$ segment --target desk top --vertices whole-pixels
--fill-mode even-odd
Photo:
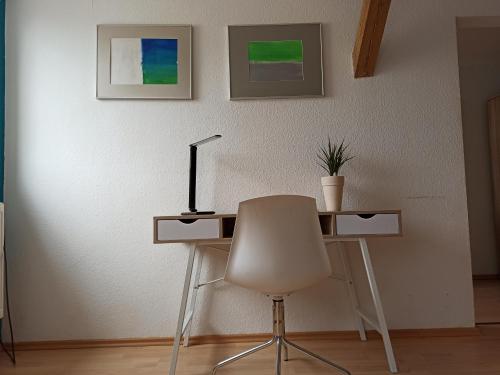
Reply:
[[[160,216],[154,217],[154,244],[169,243],[190,243],[195,242],[204,243],[217,241],[219,243],[230,243],[233,235],[237,214],[216,214],[212,215],[194,215]],[[322,212],[318,212],[318,217],[323,235],[326,240],[344,238],[381,237],[402,236],[401,210],[358,210],[356,211]]]

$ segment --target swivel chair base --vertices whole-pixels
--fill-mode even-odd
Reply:
[[[316,354],[311,352],[288,340],[285,335],[284,307],[284,303],[282,298],[278,299],[273,299],[273,335],[272,339],[266,342],[236,355],[228,358],[220,362],[213,368],[212,375],[215,375],[218,369],[257,352],[274,344],[276,344],[276,361],[275,365],[276,371],[276,375],[281,375],[281,358],[282,348],[284,351],[284,360],[288,362],[288,346],[292,347],[301,352],[326,364],[334,368],[341,373],[345,375],[352,375],[349,371],[342,367]]]

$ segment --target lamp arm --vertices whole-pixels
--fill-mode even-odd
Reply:
[[[221,135],[215,135],[210,137],[194,143],[189,145],[190,149],[190,159],[189,182],[189,212],[183,212],[182,215],[193,215],[214,214],[214,211],[198,211],[196,208],[196,199],[197,161],[197,148],[198,146],[221,138]]]
[[[197,162],[197,146],[190,145],[190,161],[189,184],[189,211],[193,213],[197,211],[196,206],[196,184]]]

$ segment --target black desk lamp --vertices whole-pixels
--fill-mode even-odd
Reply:
[[[207,215],[214,214],[214,211],[199,211],[195,208],[196,204],[196,181],[197,159],[197,147],[203,144],[213,141],[222,137],[221,135],[215,135],[208,138],[199,141],[189,145],[190,149],[190,161],[189,184],[189,212],[183,212],[182,215]]]

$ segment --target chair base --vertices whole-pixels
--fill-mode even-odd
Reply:
[[[292,347],[297,350],[332,367],[344,375],[352,375],[349,371],[342,367],[288,340],[285,335],[284,306],[283,299],[273,299],[273,337],[268,341],[224,360],[218,363],[212,370],[212,375],[216,374],[217,370],[229,364],[246,357],[259,351],[275,344],[276,346],[276,361],[275,363],[276,375],[281,375],[281,361],[282,349],[284,352],[284,360],[288,362],[288,347]]]

